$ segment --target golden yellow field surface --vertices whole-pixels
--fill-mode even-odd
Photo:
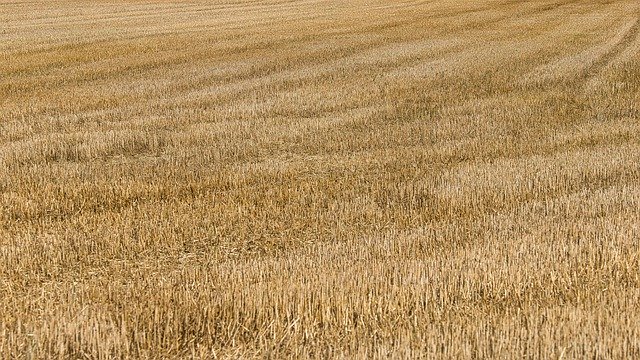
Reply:
[[[389,0],[45,1],[0,0],[0,359],[357,358],[464,358],[632,359],[640,357],[640,4],[638,0],[461,0],[393,1]]]

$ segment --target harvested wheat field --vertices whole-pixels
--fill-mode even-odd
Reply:
[[[396,1],[386,0],[46,1],[0,0],[0,359],[152,359],[277,358],[630,359],[640,357],[640,2],[636,0],[460,0]]]

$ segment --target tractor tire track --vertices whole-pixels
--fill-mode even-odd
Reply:
[[[608,52],[602,56],[588,68],[585,71],[586,81],[584,87],[584,92],[591,92],[603,82],[602,77],[604,71],[609,68],[617,64],[625,63],[624,57],[633,57],[634,48],[640,45],[640,17],[637,17],[625,25],[626,30],[622,35],[619,42]],[[635,49],[636,53],[639,50]]]
[[[592,47],[575,54],[560,58],[550,63],[544,64],[534,69],[523,79],[525,84],[538,84],[559,81],[573,81],[577,79],[584,87],[592,79],[604,69],[632,44],[635,37],[637,36],[640,26],[638,16],[630,20],[625,22],[608,41]]]

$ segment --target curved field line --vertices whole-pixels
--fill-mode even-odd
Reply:
[[[592,92],[604,83],[603,74],[605,70],[615,66],[620,66],[633,59],[640,51],[640,18],[636,18],[633,24],[625,34],[624,38],[620,42],[614,49],[604,56],[587,71],[588,75],[588,80],[585,85],[585,92]]]
[[[582,76],[589,78],[602,69],[621,52],[628,47],[638,31],[638,17],[626,22],[618,28],[614,35],[606,42],[573,55],[561,58],[553,62],[538,67],[525,76],[524,83],[540,83],[574,78]]]

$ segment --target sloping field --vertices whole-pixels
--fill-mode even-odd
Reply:
[[[388,0],[44,1],[0,0],[0,358],[150,359],[199,358],[519,358],[640,359],[640,2],[636,0],[473,0],[392,1]]]

